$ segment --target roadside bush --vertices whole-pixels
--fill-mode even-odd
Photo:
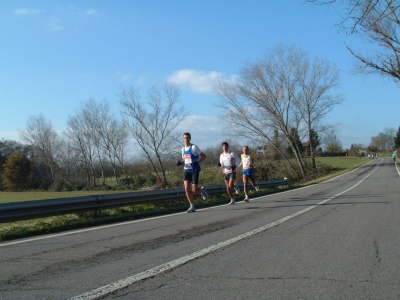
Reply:
[[[112,190],[112,187],[107,185],[102,185],[98,186],[86,186],[81,189],[83,191],[107,191]]]
[[[145,186],[154,186],[157,182],[157,177],[154,175],[150,173],[143,173],[145,174],[140,174],[134,177],[124,178],[120,179],[119,183],[121,184],[115,188],[119,190],[124,189],[138,189]]]
[[[346,156],[349,154],[346,152],[324,152],[322,153],[321,153],[320,157],[341,157]]]
[[[63,182],[57,182],[50,186],[48,190],[54,192],[71,191],[74,189],[67,183]]]
[[[154,185],[157,183],[157,177],[151,173],[146,173],[144,177],[144,179],[146,179],[145,183],[149,186],[153,186]]]
[[[27,190],[33,187],[35,182],[30,160],[28,159],[26,155],[20,152],[15,152],[8,157],[3,165],[2,184],[4,189],[10,191],[22,191]]]
[[[289,169],[287,162],[282,160],[273,160],[263,159],[260,164],[256,166],[256,179],[259,181],[277,180],[287,178],[293,183],[296,179],[296,175],[290,167]]]
[[[135,183],[134,179],[132,178],[123,178],[119,180],[120,185],[128,187],[132,187],[132,189]]]
[[[136,178],[136,186],[139,188],[145,185],[146,185],[147,181],[147,180],[144,176],[140,175],[139,174]]]

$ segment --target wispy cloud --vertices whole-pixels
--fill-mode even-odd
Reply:
[[[43,13],[46,10],[42,9],[34,9],[24,8],[14,9],[13,13],[17,15],[30,15]]]
[[[55,31],[61,30],[64,28],[61,25],[63,21],[60,19],[56,17],[52,17],[48,23],[48,28],[49,26],[50,30]]]
[[[235,137],[233,133],[228,134],[221,126],[221,118],[218,116],[211,116],[189,115],[184,121],[180,123],[175,132],[179,132],[182,134],[185,132],[190,132],[192,136],[192,142],[200,147],[201,151],[208,147],[220,146],[222,142],[234,137],[235,143],[242,145],[246,144],[247,137],[243,136],[237,136]],[[208,126],[204,126],[205,123]]]
[[[125,74],[119,70],[115,72],[114,75],[118,80],[123,82],[127,81],[131,79],[131,75],[129,74]]]
[[[11,140],[21,142],[20,135],[19,136],[19,131],[16,131],[12,132],[0,132],[0,140]]]
[[[91,8],[87,9],[78,13],[81,15],[92,17],[97,15],[99,13],[94,9]]]
[[[192,141],[199,146],[202,150],[207,147],[212,146],[219,145],[224,138],[225,132],[221,128],[221,121],[219,117],[215,116],[208,116],[190,115],[181,123],[179,125],[176,130],[178,132],[190,132],[192,136]],[[204,126],[205,123],[208,126]]]
[[[141,86],[139,85],[143,85],[146,81],[147,79],[147,75],[141,75],[143,76],[139,76],[136,80],[135,84]]]
[[[174,72],[172,75],[168,76],[168,80],[174,83],[185,87],[197,93],[212,93],[214,87],[218,81],[218,80],[223,79],[233,81],[236,79],[236,75],[228,76],[223,73],[220,73],[216,71],[204,72],[206,71],[199,71],[191,69],[184,69]]]

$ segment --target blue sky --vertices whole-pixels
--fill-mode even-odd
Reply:
[[[167,80],[174,80],[181,88],[181,102],[191,110],[190,118],[180,127],[192,133],[192,141],[202,148],[218,145],[226,138],[233,140],[238,139],[220,119],[220,110],[215,105],[217,98],[212,92],[212,86],[218,78],[229,78],[235,76],[247,60],[261,59],[266,51],[280,43],[297,46],[314,57],[326,58],[341,70],[341,87],[331,92],[346,96],[346,101],[327,116],[326,122],[339,124],[337,135],[345,148],[354,143],[369,144],[372,136],[376,136],[387,127],[398,128],[400,121],[396,114],[400,110],[399,87],[391,81],[378,76],[363,76],[350,74],[354,59],[345,47],[345,43],[361,51],[372,48],[357,37],[343,34],[334,25],[340,22],[342,12],[339,7],[317,7],[305,4],[303,0],[252,0],[248,1],[222,0],[209,0],[199,1],[177,0],[155,1],[151,0],[89,1],[35,1],[1,0],[0,5],[0,69],[0,95],[1,99],[0,122],[0,138],[19,140],[18,132],[25,129],[28,118],[34,115],[42,114],[52,122],[54,129],[60,132],[67,129],[67,120],[84,101],[93,98],[99,101],[106,99],[110,102],[114,113],[119,116],[120,106],[117,94],[121,86],[135,85],[144,93],[150,86],[161,85]]]

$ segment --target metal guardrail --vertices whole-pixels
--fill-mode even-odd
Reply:
[[[44,217],[106,209],[145,203],[162,202],[186,198],[185,190],[182,188],[178,189],[172,189],[140,192],[99,195],[66,198],[43,200],[36,200],[12,203],[8,203],[0,204],[0,223],[4,223]],[[286,179],[282,180],[278,180],[258,182],[259,188],[275,187],[277,186],[288,185],[289,181]],[[226,189],[225,185],[218,185],[216,186],[206,186],[208,195],[217,195],[226,193]],[[238,185],[243,191],[243,183]],[[253,189],[249,183],[249,190]]]

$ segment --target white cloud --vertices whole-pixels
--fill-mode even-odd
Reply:
[[[19,9],[15,9],[13,12],[14,14],[19,15],[29,15],[42,13],[46,10],[42,9],[33,9],[25,8],[21,8]]]
[[[17,131],[13,131],[15,132],[0,132],[0,140],[4,139],[5,140],[11,140],[19,142],[22,142],[20,138],[19,132]]]
[[[213,89],[219,79],[224,79],[229,81],[233,81],[236,79],[236,75],[228,76],[222,73],[216,71],[212,71],[208,72],[189,69],[184,69],[174,72],[172,75],[168,76],[168,80],[176,84],[187,88],[197,93],[213,93]]]
[[[129,74],[124,74],[119,70],[115,72],[114,75],[117,79],[118,80],[123,82],[127,81],[131,79],[131,75]]]
[[[61,27],[62,20],[56,17],[52,17],[48,23],[49,28],[53,31],[57,31],[63,29],[62,25]]]
[[[99,13],[94,9],[90,8],[85,10],[84,11],[79,13],[79,14],[92,17],[93,16],[95,16]]]
[[[245,138],[239,138],[232,132],[228,133],[221,125],[221,118],[217,116],[202,116],[190,115],[178,126],[177,131],[182,133],[187,132],[191,133],[192,138],[191,142],[197,145],[202,150],[208,147],[218,146],[224,141],[230,139],[234,140],[240,144],[245,142]]]
[[[134,84],[138,85],[142,85],[146,82],[147,78],[147,75],[141,75],[143,76],[139,76],[136,80],[136,83]]]

